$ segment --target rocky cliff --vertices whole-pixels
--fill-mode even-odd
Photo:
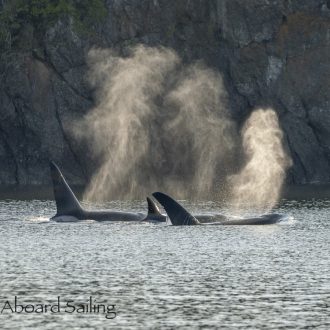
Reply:
[[[330,1],[325,0],[108,0],[104,4],[106,16],[87,21],[87,29],[78,28],[70,13],[57,16],[49,25],[37,25],[33,20],[25,19],[15,31],[15,40],[1,49],[0,70],[0,184],[12,185],[49,184],[48,160],[52,159],[62,165],[71,182],[83,185],[96,167],[92,157],[86,152],[87,148],[72,137],[71,126],[94,106],[93,91],[86,81],[86,55],[92,47],[112,47],[124,52],[125,47],[139,43],[155,46],[162,45],[175,49],[187,63],[200,59],[221,72],[229,95],[230,109],[233,117],[240,124],[255,107],[270,106],[277,111],[294,164],[287,178],[289,183],[330,183]]]

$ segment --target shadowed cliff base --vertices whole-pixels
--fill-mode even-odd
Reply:
[[[0,200],[4,200],[8,199],[15,200],[31,200],[35,199],[42,200],[54,200],[53,189],[50,185],[42,186],[44,185],[14,186],[12,185],[8,186],[2,185],[0,188]],[[295,200],[302,200],[325,199],[330,198],[330,185],[320,185],[310,184],[306,185],[283,186],[282,193],[279,203],[280,205],[282,199]],[[85,188],[85,186],[78,186],[71,186],[78,199],[82,200]],[[219,201],[226,201],[226,196],[220,196]],[[141,202],[145,198],[141,197]],[[188,198],[187,200],[192,200]]]

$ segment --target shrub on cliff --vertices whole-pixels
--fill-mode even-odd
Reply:
[[[27,25],[33,26],[37,30],[42,31],[56,22],[60,18],[66,15],[71,16],[74,20],[76,30],[81,33],[85,33],[93,29],[95,23],[103,20],[107,14],[107,9],[103,0],[4,0],[2,5],[0,5],[0,45],[2,50],[8,50],[14,45],[17,38],[22,29]]]

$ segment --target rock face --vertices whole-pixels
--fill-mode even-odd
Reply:
[[[71,125],[93,107],[93,93],[86,80],[87,65],[86,56],[91,47],[111,47],[121,50],[130,45],[141,43],[153,46],[161,45],[175,49],[186,62],[202,59],[205,63],[221,72],[229,95],[230,109],[234,119],[241,123],[254,108],[270,106],[276,110],[285,134],[287,146],[294,163],[287,178],[289,183],[330,183],[330,1],[324,0],[191,0],[106,0],[108,15],[104,21],[96,22],[92,34],[76,32],[72,19],[64,17],[43,31],[38,31],[27,23],[20,33],[17,46],[8,51],[2,51],[0,61],[0,184],[12,185],[49,184],[48,160],[52,159],[61,164],[72,183],[85,184],[96,166],[86,148],[72,136]]]

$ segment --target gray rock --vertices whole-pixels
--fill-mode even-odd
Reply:
[[[185,61],[203,60],[206,64],[220,71],[229,94],[229,106],[234,119],[241,123],[253,109],[260,106],[273,106],[278,113],[294,163],[289,178],[292,183],[329,182],[330,165],[330,9],[329,0],[250,0],[106,0],[109,15],[104,22],[96,22],[91,34],[78,33],[71,18],[62,18],[46,31],[35,31],[29,23],[18,40],[18,44],[8,52],[0,51],[0,184],[49,184],[48,161],[52,159],[60,163],[75,184],[84,184],[96,167],[97,162],[88,152],[92,146],[79,144],[71,129],[72,123],[82,118],[93,105],[93,92],[86,79],[87,70],[86,57],[90,47],[113,47],[122,52],[125,47],[139,43],[173,47]]]
[[[306,183],[320,183],[329,182],[330,176],[330,169],[329,162],[323,149],[318,140],[312,127],[302,119],[295,116],[289,113],[282,117],[282,122],[284,130],[286,133],[291,153],[295,166],[291,171],[293,182]]]

